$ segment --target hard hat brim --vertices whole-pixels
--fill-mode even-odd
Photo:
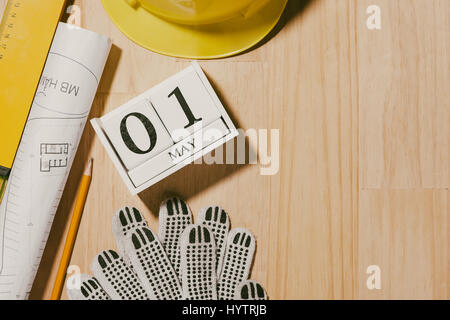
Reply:
[[[170,22],[152,14],[141,7],[133,8],[123,0],[102,0],[103,7],[119,30],[137,44],[152,51],[169,56],[192,59],[211,59],[222,58],[238,54],[253,47],[266,37],[277,24],[287,4],[287,0],[279,0],[271,1],[263,8],[251,16],[246,18],[242,15],[221,23],[197,26],[190,26]]]

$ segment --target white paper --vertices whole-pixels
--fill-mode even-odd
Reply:
[[[86,123],[111,46],[110,40],[104,36],[70,25],[59,23],[29,116],[0,209],[0,299],[26,299],[31,289],[46,244],[53,220],[63,192],[78,145]]]
[[[129,190],[134,195],[139,193],[233,139],[237,137],[239,133],[200,66],[197,62],[193,62],[191,66],[173,76],[138,96],[111,112],[98,119],[92,119],[91,123],[97,135]],[[137,154],[130,150],[125,144],[120,126],[125,116],[138,112],[150,120],[158,136],[156,144],[151,152],[142,154]],[[133,142],[139,144],[143,151],[150,146],[149,135],[142,126],[142,121],[138,120],[132,123],[128,117],[126,125]],[[179,101],[173,94],[178,88],[194,117],[203,119],[185,128],[188,118]]]

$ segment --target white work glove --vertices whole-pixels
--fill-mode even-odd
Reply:
[[[255,250],[255,240],[249,231],[242,229],[234,229],[229,232],[230,221],[224,210],[218,207],[209,207],[200,211],[197,225],[192,224],[192,214],[185,202],[177,198],[172,198],[162,204],[160,210],[159,238],[150,229],[138,209],[126,207],[118,211],[113,218],[113,230],[119,254],[112,250],[104,251],[95,257],[91,267],[94,277],[81,275],[81,288],[68,288],[69,298],[73,300],[97,300],[106,299],[129,300],[137,299],[170,300],[186,299],[191,300],[215,300],[219,299],[256,300],[267,299],[265,291],[258,283],[247,281]],[[69,280],[68,284],[75,283]]]

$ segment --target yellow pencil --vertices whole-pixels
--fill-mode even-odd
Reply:
[[[83,176],[79,188],[68,233],[67,235],[63,252],[56,278],[51,297],[51,300],[60,300],[61,295],[68,266],[74,246],[76,237],[79,227],[88,192],[92,176],[92,169],[93,159],[90,159],[89,163]]]
[[[5,177],[0,176],[0,204],[1,204],[5,190],[6,190],[6,184],[7,186],[8,179]]]

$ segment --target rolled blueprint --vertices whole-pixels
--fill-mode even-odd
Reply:
[[[59,23],[32,106],[0,209],[0,299],[27,299],[32,286],[65,185],[87,120],[111,46],[111,41],[107,37],[67,24]]]

